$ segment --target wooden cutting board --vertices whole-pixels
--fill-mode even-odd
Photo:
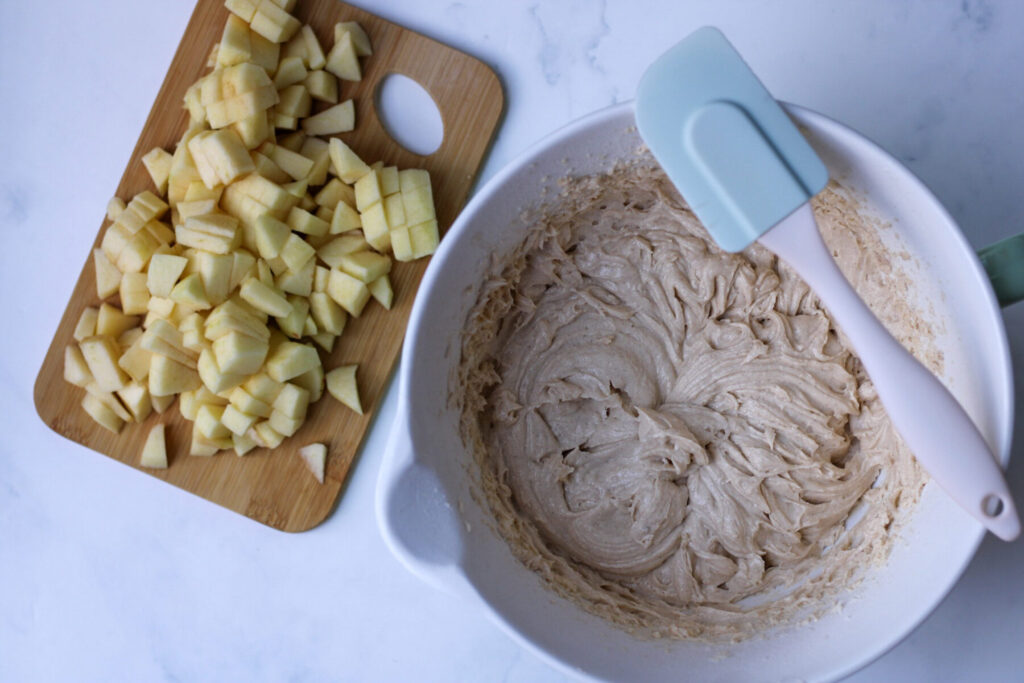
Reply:
[[[428,262],[395,263],[391,276],[396,302],[389,312],[372,301],[360,318],[351,319],[331,354],[322,354],[325,370],[355,362],[365,415],[357,415],[327,395],[310,408],[306,424],[276,450],[255,449],[242,458],[227,450],[211,458],[187,455],[192,425],[179,415],[176,403],[162,415],[153,414],[142,424],[129,424],[116,436],[94,423],[79,406],[85,391],[63,381],[64,346],[74,343],[73,329],[84,307],[98,304],[91,250],[37,378],[34,394],[38,414],[57,433],[135,468],[147,433],[156,423],[165,422],[170,468],[144,472],[277,529],[296,532],[316,527],[331,512],[377,407],[398,356],[416,290]],[[356,130],[340,136],[368,163],[378,160],[404,168],[427,168],[431,175],[440,230],[448,229],[463,205],[499,121],[503,106],[502,88],[493,70],[474,58],[366,12],[334,0],[299,0],[293,14],[312,26],[326,52],[333,43],[333,26],[340,21],[357,20],[371,37],[374,54],[361,60],[364,72],[361,83],[342,82],[340,97],[356,100]],[[156,145],[171,151],[188,124],[182,100],[187,87],[207,71],[206,62],[228,16],[222,0],[199,0],[116,192],[123,200],[153,186],[140,158]],[[424,157],[405,150],[389,137],[376,114],[374,95],[381,80],[391,72],[407,75],[425,88],[440,109],[445,136],[438,151]],[[308,473],[296,450],[312,442],[326,443],[329,447],[325,483],[321,485]],[[93,246],[99,246],[105,220]],[[98,204],[97,216],[106,208]]]

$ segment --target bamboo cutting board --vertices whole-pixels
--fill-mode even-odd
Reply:
[[[74,343],[73,329],[84,307],[98,304],[91,250],[37,378],[34,394],[38,414],[57,433],[135,468],[146,436],[154,424],[165,422],[170,468],[142,471],[277,529],[295,532],[310,529],[323,521],[332,510],[396,362],[418,284],[427,265],[426,260],[394,264],[391,276],[396,302],[389,312],[372,301],[360,318],[350,319],[332,354],[321,354],[326,371],[343,364],[359,363],[357,378],[366,415],[358,416],[327,395],[310,407],[306,424],[276,450],[255,449],[241,459],[228,450],[210,458],[187,455],[192,425],[177,412],[177,402],[162,415],[153,414],[142,424],[129,424],[116,436],[95,424],[79,406],[85,391],[63,381],[64,346]],[[374,54],[362,59],[363,81],[341,83],[340,98],[356,100],[356,130],[340,136],[368,163],[378,160],[404,168],[427,168],[431,175],[440,230],[448,228],[463,205],[496,128],[503,106],[503,93],[496,75],[485,64],[460,52],[356,8],[333,0],[299,0],[293,15],[312,26],[326,52],[333,43],[333,26],[340,21],[358,20],[371,38]],[[208,71],[206,62],[228,16],[222,0],[199,0],[116,192],[123,200],[153,186],[140,158],[156,145],[171,151],[188,124],[182,100],[187,87]],[[425,157],[407,151],[390,138],[376,115],[374,96],[379,82],[390,73],[405,74],[428,90],[441,112],[445,136],[439,150]],[[325,482],[322,486],[308,473],[296,450],[315,441],[329,445]],[[93,247],[99,246],[105,219]]]

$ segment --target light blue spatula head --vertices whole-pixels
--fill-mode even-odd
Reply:
[[[636,118],[639,132],[662,167],[719,246],[728,251],[739,252],[823,189],[828,181],[827,169],[790,119],[719,30],[707,26],[696,31],[668,51],[647,69],[637,89]]]

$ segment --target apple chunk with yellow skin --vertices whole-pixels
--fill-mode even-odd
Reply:
[[[343,80],[354,81],[361,81],[362,75],[351,33],[350,31],[342,34],[326,57],[326,62],[324,69]]]
[[[334,26],[334,40],[335,44],[341,42],[342,36],[348,32],[357,56],[363,57],[372,55],[372,46],[369,38],[365,31],[357,21],[349,21],[347,22],[340,22]]]
[[[142,157],[142,161],[154,184],[161,194],[166,192],[172,160],[172,155],[160,147],[156,147]]]
[[[168,467],[168,462],[166,449],[165,428],[163,424],[158,424],[151,429],[144,444],[140,459],[140,465],[144,467],[158,469],[164,469]]]

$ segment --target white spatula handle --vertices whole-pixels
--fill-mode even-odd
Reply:
[[[817,294],[844,332],[858,354],[892,422],[918,460],[935,481],[963,508],[1001,539],[1011,541],[1021,533],[1019,517],[1001,470],[979,430],[954,397],[937,378],[893,338],[863,302],[841,273],[821,238],[810,205],[806,203],[759,238],[759,242],[775,253],[797,271]]]

